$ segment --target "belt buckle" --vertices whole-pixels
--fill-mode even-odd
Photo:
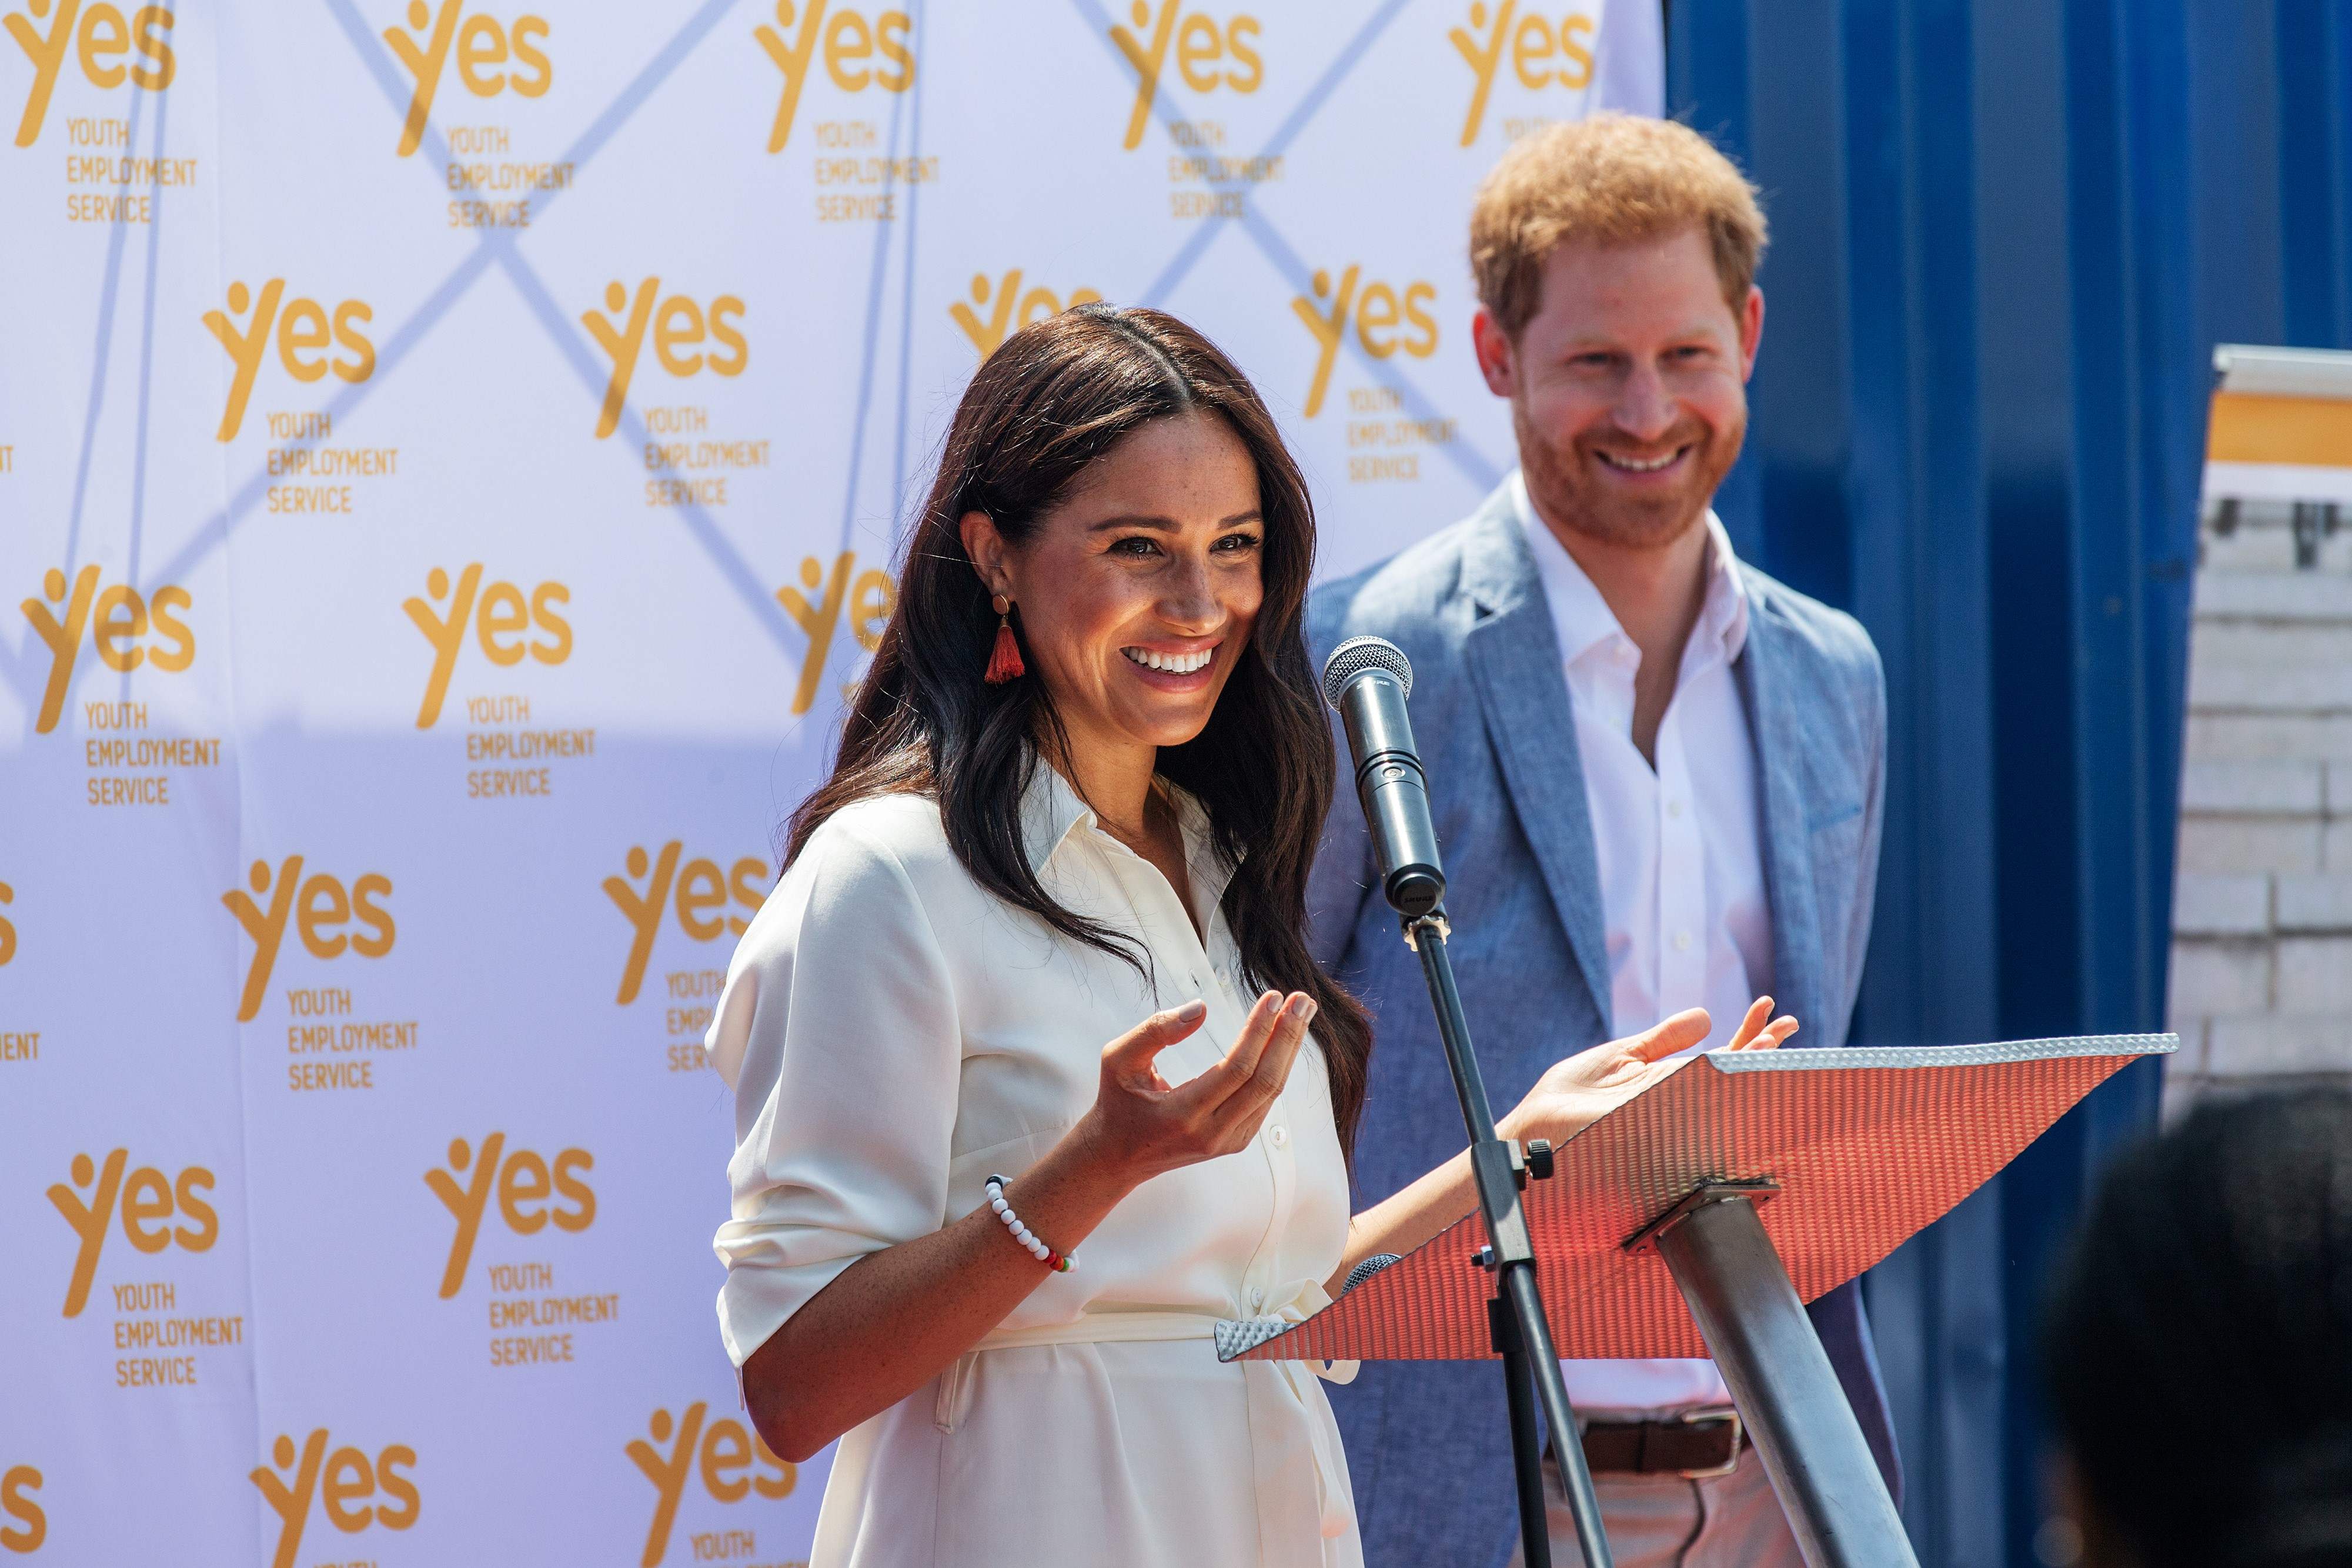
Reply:
[[[1741,1416],[1736,1406],[1691,1409],[1681,1413],[1676,1418],[1685,1425],[1695,1425],[1702,1421],[1727,1418],[1729,1423],[1730,1452],[1728,1459],[1722,1466],[1676,1471],[1677,1475],[1685,1479],[1717,1479],[1731,1475],[1737,1469],[1744,1439],[1744,1428]]]

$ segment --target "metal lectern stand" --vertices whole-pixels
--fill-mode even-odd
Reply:
[[[1566,1357],[1715,1357],[1808,1563],[1814,1568],[1909,1568],[1916,1563],[1871,1451],[1802,1306],[1878,1261],[1998,1172],[2100,1082],[2136,1060],[2178,1049],[2171,1035],[2135,1035],[1916,1049],[1859,1048],[1713,1053],[1695,1059],[1553,1153],[1553,1178],[1528,1185],[1521,1205],[1552,1339]],[[1340,1360],[1479,1359],[1496,1354],[1486,1258],[1485,1219],[1474,1213],[1297,1324],[1259,1320],[1218,1325],[1220,1358]]]

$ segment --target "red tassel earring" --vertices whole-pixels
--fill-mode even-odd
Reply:
[[[1015,635],[1009,623],[1009,612],[1013,602],[1001,593],[993,596],[992,606],[1000,616],[1000,623],[994,638],[991,655],[984,675],[986,683],[993,685],[1006,684],[1023,675],[1025,669]]]

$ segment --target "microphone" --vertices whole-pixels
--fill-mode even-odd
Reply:
[[[1412,680],[1409,663],[1398,647],[1376,635],[1349,639],[1334,650],[1324,666],[1321,686],[1326,702],[1340,714],[1356,769],[1356,788],[1372,837],[1385,898],[1403,917],[1414,919],[1435,909],[1443,900],[1445,882],[1428,805],[1425,776],[1415,748],[1405,708]]]

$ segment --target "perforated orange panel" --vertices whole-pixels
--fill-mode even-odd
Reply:
[[[2136,1059],[2177,1049],[2172,1035],[2128,1035],[1911,1050],[1860,1048],[1715,1054],[1690,1059],[1673,1076],[1588,1128],[1559,1151],[1554,1178],[1529,1184],[1524,1195],[1550,1329],[1563,1357],[1702,1357],[1707,1350],[1656,1249],[1628,1253],[1622,1244],[1704,1182],[1770,1177],[1783,1189],[1758,1211],[1801,1296],[1809,1302],[1874,1264],[2002,1168],[2099,1082]],[[1245,1359],[1478,1359],[1491,1354],[1486,1310],[1492,1277],[1468,1260],[1487,1236],[1475,1212],[1313,1317],[1242,1354]]]

